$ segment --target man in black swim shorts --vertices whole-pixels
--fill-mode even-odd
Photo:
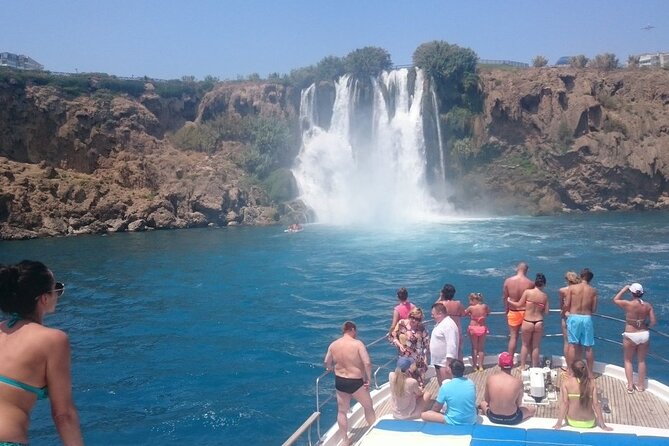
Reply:
[[[536,409],[525,407],[521,405],[523,397],[523,384],[520,378],[512,376],[511,372],[513,365],[513,357],[506,351],[499,354],[498,363],[501,371],[492,375],[487,378],[483,400],[480,404],[481,412],[487,416],[492,423],[508,425],[515,425],[534,415]]]
[[[376,418],[371,397],[369,391],[369,385],[371,377],[371,362],[365,345],[357,339],[357,327],[352,321],[346,321],[342,327],[343,336],[331,343],[327,351],[324,362],[326,369],[335,372],[335,384],[338,407],[337,421],[344,445],[349,445],[347,416],[350,406],[351,398],[355,398],[363,407],[366,420],[370,426],[375,422]]]
[[[365,384],[362,378],[346,378],[335,375],[335,386],[336,390],[347,393],[352,395],[354,393],[361,387]]]

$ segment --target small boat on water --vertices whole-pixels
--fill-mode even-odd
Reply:
[[[303,226],[299,224],[291,224],[288,228],[283,231],[286,233],[297,233],[303,231]]]
[[[605,421],[614,430],[606,431],[599,428],[582,429],[566,426],[558,430],[552,429],[558,416],[558,394],[563,369],[567,365],[563,356],[544,356],[545,367],[531,370],[542,375],[544,384],[543,395],[539,402],[532,396],[535,392],[529,382],[528,373],[515,368],[512,374],[522,377],[525,385],[524,405],[536,404],[536,415],[514,426],[494,424],[484,415],[479,415],[477,424],[469,426],[457,426],[427,422],[420,420],[395,420],[392,415],[390,387],[386,379],[397,358],[392,359],[381,365],[375,365],[374,384],[371,394],[378,420],[371,427],[366,424],[361,404],[354,405],[349,414],[349,438],[354,446],[427,446],[438,445],[461,446],[481,446],[496,445],[511,446],[534,445],[540,446],[599,445],[669,446],[669,384],[648,378],[645,391],[627,394],[624,368],[596,360],[594,367],[596,383]],[[323,408],[335,398],[331,390],[322,400],[324,380],[333,373],[325,371],[316,380],[316,409],[282,446],[301,444],[328,446],[338,446],[343,442],[336,422],[321,434],[320,418]],[[465,358],[466,376],[477,385],[477,404],[481,401],[487,376],[498,371],[497,356],[486,356],[483,371],[473,370],[469,358]],[[434,371],[430,365],[426,377],[426,390],[436,393],[438,386]],[[669,339],[669,334],[650,329],[654,337]],[[669,359],[650,353],[654,359],[668,365]],[[624,320],[604,315],[595,315],[605,320],[623,322]],[[384,336],[369,344],[367,348],[385,342]],[[597,336],[597,340],[617,344],[621,342]],[[505,313],[491,313],[498,316]]]

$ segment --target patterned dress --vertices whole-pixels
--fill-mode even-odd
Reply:
[[[415,363],[408,371],[409,376],[417,380],[420,386],[424,386],[424,376],[427,370],[427,363],[426,352],[429,351],[429,335],[424,325],[419,322],[412,328],[410,319],[403,319],[398,322],[393,333],[393,337],[401,343],[406,349],[404,353],[400,352],[400,356],[412,357]]]

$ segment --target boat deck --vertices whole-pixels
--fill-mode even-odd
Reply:
[[[616,378],[610,376],[595,374],[597,387],[604,412],[604,417],[607,424],[620,424],[631,425],[641,428],[645,427],[654,428],[669,429],[669,405],[663,400],[649,391],[628,394],[624,382]],[[490,375],[499,371],[498,366],[487,366],[483,371],[466,373],[467,377],[475,383],[477,388],[477,404],[482,400],[486,378]],[[537,405],[537,412],[535,417],[557,419],[559,402],[555,401],[544,405]],[[351,426],[351,435],[354,443],[361,439],[368,428],[364,419]],[[392,414],[390,399],[389,398],[374,407],[378,418]],[[431,378],[425,388],[435,396],[438,388],[436,378]],[[516,367],[512,373],[516,376],[520,375],[520,370]],[[557,369],[559,378],[561,369]]]

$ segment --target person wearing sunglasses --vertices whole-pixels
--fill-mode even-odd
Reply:
[[[54,312],[59,298],[64,292],[65,286],[55,280],[52,272],[41,262],[25,260],[15,265],[0,265],[0,309],[7,317],[0,325],[0,421],[0,445],[28,445],[28,431],[31,411],[38,399],[49,398],[52,417],[64,446],[83,445],[78,415],[72,399],[70,364],[71,358],[68,336],[60,330],[42,326],[45,315]]]
[[[419,308],[414,308],[409,314],[408,319],[401,319],[394,328],[393,335],[393,340],[394,344],[399,350],[399,356],[411,357],[415,364],[415,368],[411,368],[411,377],[417,380],[422,389],[424,386],[424,376],[427,370],[427,351],[429,351],[429,334],[423,323],[423,311]]]
[[[614,297],[613,302],[625,312],[625,328],[622,334],[623,338],[624,368],[627,381],[627,392],[632,394],[634,390],[642,392],[645,390],[647,372],[646,359],[650,344],[650,335],[649,328],[655,325],[657,321],[652,305],[643,299],[644,291],[643,287],[639,282],[624,286]],[[633,360],[636,355],[638,366],[638,384],[634,385],[633,376]],[[628,300],[623,298],[628,290],[632,297]]]

